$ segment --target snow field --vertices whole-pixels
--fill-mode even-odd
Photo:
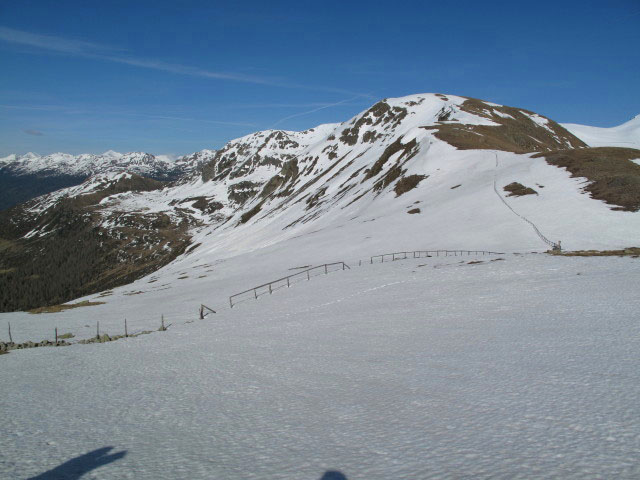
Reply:
[[[25,479],[91,450],[107,446],[128,452],[124,458],[93,471],[87,478],[320,478],[325,470],[338,469],[350,479],[417,478],[638,478],[640,443],[640,414],[636,400],[640,392],[638,350],[640,339],[637,260],[628,258],[570,258],[508,254],[501,261],[467,264],[473,257],[413,259],[359,267],[324,275],[188,324],[177,316],[169,331],[105,344],[25,350],[3,356],[0,377],[4,386],[0,420],[0,476]],[[84,309],[99,318],[103,306]],[[61,313],[70,321],[83,309]]]

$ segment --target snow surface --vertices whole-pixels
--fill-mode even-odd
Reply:
[[[107,303],[53,314],[0,313],[0,325],[10,320],[14,341],[53,339],[53,328],[76,335],[74,340],[93,337],[98,320],[102,333],[122,334],[126,317],[130,332],[158,329],[162,314],[170,330],[104,344],[23,350],[1,356],[0,439],[0,477],[23,478],[42,473],[88,452],[109,446],[128,455],[93,471],[94,478],[320,478],[325,470],[340,469],[349,479],[434,478],[637,478],[640,473],[639,344],[638,260],[630,258],[564,258],[528,253],[547,249],[525,218],[567,249],[610,249],[640,245],[640,213],[615,211],[584,193],[585,180],[531,156],[485,150],[456,150],[420,126],[433,124],[443,107],[460,123],[492,124],[489,120],[459,110],[462,97],[425,95],[386,100],[389,105],[408,109],[403,121],[377,124],[369,110],[342,124],[322,126],[306,132],[281,132],[291,143],[265,140],[276,131],[260,132],[229,143],[222,151],[236,155],[243,174],[206,182],[194,177],[160,191],[117,194],[100,203],[106,227],[120,213],[168,212],[191,205],[181,200],[202,196],[221,202],[224,208],[210,216],[192,210],[201,223],[192,230],[194,249],[160,270],[129,285],[83,298]],[[276,173],[274,166],[253,159],[296,157],[301,171],[293,194],[269,200],[249,222],[239,225],[239,217],[260,200],[238,207],[229,197],[229,186],[249,178],[262,185]],[[403,167],[410,174],[427,175],[415,189],[397,198],[392,184],[377,192],[362,173],[397,138],[405,145],[415,138],[418,151]],[[263,289],[257,302],[250,297],[230,310],[228,296],[296,272],[307,266],[342,260],[352,267],[280,287],[271,295]],[[370,256],[399,250],[446,249],[499,250],[502,260],[487,256],[435,257],[370,265]],[[367,114],[372,121],[361,126],[358,143],[352,146],[338,140],[344,130]],[[503,186],[516,181],[537,190],[538,195],[504,197]],[[201,302],[218,311],[202,321],[196,319]],[[89,179],[75,194],[93,191],[101,180]],[[306,191],[296,189],[325,172],[330,172]],[[53,196],[42,196],[33,210],[52,204]],[[375,144],[360,141],[367,131],[379,136]],[[319,194],[318,204],[310,208],[304,198]]]
[[[127,456],[94,470],[86,478],[229,478],[258,479],[320,478],[325,470],[338,469],[349,479],[425,478],[638,478],[640,443],[640,371],[637,285],[640,281],[636,258],[561,258],[542,255],[505,255],[500,262],[478,256],[483,264],[467,264],[473,257],[433,257],[361,266],[316,277],[230,308],[218,303],[226,293],[285,272],[268,252],[219,263],[194,292],[196,281],[172,282],[169,290],[105,298],[110,304],[49,315],[5,314],[21,341],[44,325],[75,331],[98,320],[107,333],[119,333],[125,311],[131,328],[158,327],[157,311],[164,309],[170,330],[110,343],[17,351],[1,357],[0,379],[4,386],[0,408],[0,477],[24,478],[44,472],[91,451],[109,446]],[[196,321],[199,301],[212,302],[219,313]],[[303,255],[294,254],[287,264],[295,268]]]
[[[590,146],[595,147],[613,146],[640,149],[640,114],[622,125],[609,128],[603,128],[573,124],[562,124],[562,126]]]

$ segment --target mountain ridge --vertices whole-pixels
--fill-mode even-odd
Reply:
[[[0,214],[1,230],[17,232],[4,240],[6,247],[0,254],[1,283],[19,285],[34,275],[47,276],[24,268],[25,259],[46,258],[48,245],[58,237],[83,238],[92,231],[86,255],[98,255],[100,242],[119,249],[119,255],[99,254],[107,262],[93,264],[96,278],[88,290],[81,284],[69,285],[68,292],[54,297],[70,299],[96,291],[101,283],[110,287],[144,277],[153,268],[174,269],[193,258],[215,255],[225,258],[299,241],[312,236],[322,238],[345,255],[364,244],[372,251],[396,250],[401,242],[408,248],[424,248],[425,243],[465,248],[464,239],[473,237],[483,247],[500,251],[511,248],[547,249],[531,227],[544,232],[547,237],[574,248],[628,247],[634,229],[640,229],[640,215],[636,212],[637,196],[640,166],[630,161],[637,151],[621,149],[594,150],[554,121],[529,111],[460,96],[437,94],[421,94],[382,100],[343,123],[322,125],[302,132],[271,130],[255,133],[233,140],[212,154],[199,173],[141,191],[111,186],[121,181],[117,173],[106,179],[92,176],[81,185],[45,195]],[[515,183],[532,194],[506,200],[500,193]],[[66,228],[59,218],[80,219],[77,230]],[[121,270],[119,261],[131,261],[145,268]],[[2,309],[16,308],[6,293]],[[404,232],[393,244],[386,232]],[[617,159],[618,171],[609,171],[611,155]],[[584,188],[595,181],[599,182],[593,191]],[[595,170],[599,178],[589,179]]]

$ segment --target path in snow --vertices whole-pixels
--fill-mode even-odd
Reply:
[[[524,216],[518,213],[506,200],[499,192],[497,188],[497,175],[499,163],[497,152],[494,151],[496,162],[495,166],[493,187],[496,194],[500,199],[513,213],[524,221],[531,225],[538,237],[545,243],[549,246],[555,249],[555,248],[559,247],[559,243],[557,244],[549,239],[541,233],[539,229],[534,223]]]

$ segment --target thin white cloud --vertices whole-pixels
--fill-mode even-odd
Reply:
[[[213,71],[190,66],[128,56],[109,46],[48,35],[36,34],[0,26],[0,40],[12,44],[21,45],[48,51],[117,63],[176,74],[231,81],[285,88],[328,92],[353,95],[355,93],[341,89],[329,87],[297,84],[274,78],[251,76],[240,73]],[[368,95],[357,95],[366,97]]]
[[[299,113],[287,116],[275,122],[270,128],[272,128],[287,120],[317,112],[318,111],[347,103],[362,97],[362,95],[357,95],[357,96],[337,102],[329,104],[324,105],[314,109]]]
[[[89,42],[68,39],[47,35],[36,34],[8,28],[4,27],[0,27],[0,39],[6,42],[24,45],[37,48],[55,51],[63,53],[81,55],[91,52],[95,53],[109,51],[114,52],[113,48],[107,47]]]
[[[133,112],[98,110],[85,110],[69,107],[50,105],[8,105],[0,104],[0,108],[12,110],[28,110],[43,111],[60,112],[64,114],[83,115],[118,116],[129,116],[163,120],[199,122],[221,125],[248,127],[256,127],[254,123],[228,121],[205,119],[167,115],[158,115]]]

